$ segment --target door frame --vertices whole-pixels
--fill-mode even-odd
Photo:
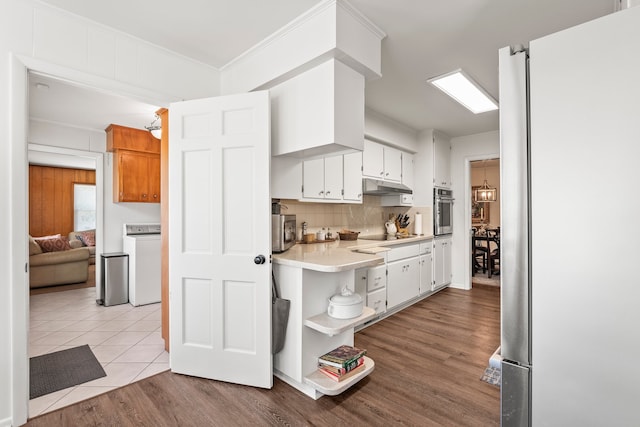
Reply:
[[[465,270],[465,278],[464,282],[466,291],[472,289],[472,284],[471,265],[469,257],[471,252],[471,245],[472,243],[469,231],[471,227],[471,162],[486,160],[499,159],[500,157],[499,153],[492,153],[490,154],[475,155],[465,157],[464,162],[464,226]]]
[[[11,286],[11,353],[10,358],[12,366],[11,389],[12,420],[15,425],[25,424],[28,418],[29,386],[28,328],[29,310],[29,275],[26,269],[28,262],[28,247],[27,243],[28,219],[24,213],[28,211],[28,131],[29,124],[28,109],[28,72],[33,71],[101,90],[140,100],[153,105],[167,106],[178,98],[166,95],[161,99],[158,92],[149,90],[96,75],[57,65],[50,62],[27,56],[12,53],[10,59],[10,98],[9,107],[11,113],[9,135],[12,142],[11,153],[11,199],[10,210],[12,219],[10,240],[11,246],[10,282]]]

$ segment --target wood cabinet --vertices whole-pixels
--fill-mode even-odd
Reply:
[[[363,162],[363,176],[387,181],[398,182],[402,182],[402,151],[376,142],[364,139]]]
[[[107,151],[114,151],[113,162],[113,199],[115,203],[122,202],[161,203],[161,175],[160,142],[147,131],[120,126],[111,124],[106,130],[107,138]]]
[[[114,202],[127,202],[160,203],[161,199],[160,192],[160,155],[154,154],[122,150],[118,150],[114,155]]]
[[[451,266],[452,244],[452,237],[443,237],[434,239],[433,258],[433,270],[434,282],[433,291],[451,283]]]

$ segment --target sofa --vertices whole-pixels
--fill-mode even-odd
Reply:
[[[34,238],[29,235],[29,251],[30,289],[56,285],[68,284],[86,282],[88,279],[88,271],[90,252],[88,247],[81,247],[73,248],[70,246],[67,238],[62,238],[58,234],[54,244],[40,246],[38,241],[42,242],[46,239],[48,244],[57,236],[46,236],[43,238]]]
[[[68,236],[69,243],[72,248],[87,247],[90,253],[89,262],[90,266],[95,264],[95,230],[86,230],[84,231],[72,231]]]

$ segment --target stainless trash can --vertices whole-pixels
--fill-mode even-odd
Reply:
[[[96,302],[101,305],[108,306],[123,304],[128,302],[128,277],[129,279],[128,269],[129,257],[127,253],[119,252],[114,253],[105,253],[101,254],[101,276],[99,294],[99,298]]]

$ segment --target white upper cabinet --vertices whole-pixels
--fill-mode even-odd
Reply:
[[[402,152],[399,150],[391,147],[385,146],[384,149],[384,179],[388,181],[401,182],[402,180]]]
[[[413,189],[414,185],[414,155],[409,153],[403,152],[402,155],[402,183],[408,187]]]
[[[380,179],[384,179],[384,145],[365,139],[364,142],[364,149],[362,154],[363,158],[363,167],[362,172],[364,176]]]
[[[362,182],[362,152],[356,152],[354,153],[346,154],[343,158],[343,178],[344,190],[343,199],[346,201],[350,201],[360,203],[362,202],[363,193]]]
[[[451,160],[451,148],[450,141],[446,138],[439,134],[433,133],[433,140],[434,164],[434,174],[433,185],[436,187],[450,188],[452,186],[450,166]]]
[[[337,60],[331,59],[271,88],[272,138],[272,156],[286,155],[305,158],[326,154],[343,152],[363,149],[364,123],[364,76]]]
[[[386,146],[366,139],[364,140],[363,163],[363,176],[387,181],[402,182],[402,158],[403,152],[392,147]]]
[[[271,157],[271,198],[290,199],[296,200],[302,198],[302,160],[284,156],[279,157]]]
[[[303,179],[302,196],[297,198],[303,201],[362,203],[362,175],[361,171],[362,159],[360,151],[346,155],[330,156],[302,161],[302,173]]]

